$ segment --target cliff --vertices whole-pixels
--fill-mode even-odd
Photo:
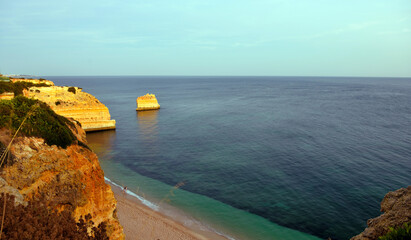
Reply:
[[[389,231],[389,227],[401,227],[405,223],[411,223],[411,185],[406,188],[402,188],[398,190],[391,192],[387,193],[381,203],[381,212],[385,212],[381,215],[373,219],[369,219],[367,222],[368,227],[361,233],[350,240],[375,240],[379,237],[385,235]]]
[[[9,100],[14,98],[14,93],[12,92],[2,92],[4,93],[0,93],[0,100]]]
[[[137,111],[146,110],[155,110],[160,108],[160,106],[154,94],[151,94],[147,93],[146,95],[138,97],[136,101],[137,103]]]
[[[82,91],[82,89],[77,87],[69,87],[52,86],[48,87],[31,87],[28,89],[23,90],[23,96],[40,100],[46,103],[58,114],[68,118],[72,118],[80,122],[82,127],[86,132],[102,130],[115,129],[115,120],[111,120],[111,117],[108,108],[92,95]]]
[[[77,221],[83,216],[90,214],[95,227],[104,222],[107,227],[107,235],[112,239],[124,239],[123,231],[116,215],[116,201],[110,187],[104,182],[104,174],[99,164],[97,156],[83,143],[79,144],[75,142],[66,148],[46,144],[44,139],[36,137],[18,136],[12,143],[10,150],[11,161],[6,161],[0,174],[0,192],[8,192],[15,196],[21,203],[32,202],[39,202],[59,211],[68,210]],[[6,128],[0,128],[0,142],[6,146],[10,141],[11,132]],[[84,141],[85,133],[78,125],[71,128],[77,138],[77,142]]]
[[[52,81],[44,79],[33,79],[17,78],[10,78],[10,80],[12,83],[21,82],[29,82],[35,84],[43,84],[51,86],[54,86],[54,83]]]

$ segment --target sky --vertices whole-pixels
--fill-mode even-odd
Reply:
[[[0,19],[0,72],[4,74],[26,74],[42,76],[59,75],[165,75],[303,76],[353,76],[376,77],[411,77],[411,0],[310,0],[145,0],[120,1],[108,0],[68,0],[64,1],[46,0],[0,0],[2,15]]]

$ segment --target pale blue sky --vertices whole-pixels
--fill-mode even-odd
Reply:
[[[338,1],[324,0],[174,0],[126,1],[100,0],[96,1],[76,0],[72,1],[38,0],[0,0],[2,15],[0,19],[0,72],[42,75],[249,75],[300,76],[346,76],[411,77],[411,0],[342,0]]]

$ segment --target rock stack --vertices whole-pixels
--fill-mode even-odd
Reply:
[[[137,103],[137,111],[148,110],[155,110],[160,108],[160,106],[154,94],[151,94],[147,93],[146,95],[138,97],[136,101]]]

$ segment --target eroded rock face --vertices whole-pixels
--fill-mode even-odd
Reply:
[[[378,239],[378,237],[384,235],[389,231],[389,227],[399,227],[406,223],[411,222],[411,185],[406,188],[402,188],[398,190],[391,192],[387,193],[381,203],[381,212],[385,213],[374,219],[369,219],[367,222],[368,227],[361,233],[350,240],[371,240]]]
[[[0,185],[6,186],[6,190],[10,190],[16,189],[22,197],[21,202],[36,201],[40,201],[53,208],[61,210],[66,209],[72,212],[76,220],[85,215],[91,214],[95,227],[102,222],[107,222],[107,232],[111,239],[124,239],[124,235],[116,215],[116,201],[109,185],[104,182],[104,174],[99,164],[97,156],[91,151],[85,147],[73,144],[65,149],[55,146],[50,146],[44,143],[44,139],[31,137],[20,137],[15,139],[10,150],[11,154],[15,157],[14,163],[8,166],[4,166],[0,175],[4,182],[0,181]],[[80,138],[85,135],[83,130],[83,133],[79,132],[76,136]],[[0,141],[6,139],[5,137],[0,137]],[[7,145],[4,141],[2,145]]]
[[[10,100],[14,98],[14,93],[12,92],[3,92],[5,93],[0,93],[0,100]]]
[[[154,94],[151,94],[147,93],[146,95],[138,97],[136,101],[137,103],[137,111],[148,110],[153,110],[161,108]]]
[[[17,78],[10,78],[10,81],[14,83],[17,82],[31,82],[35,84],[45,84],[50,86],[54,86],[54,83],[52,81],[43,79],[33,79]]]
[[[37,99],[46,103],[58,114],[68,118],[72,118],[80,122],[85,132],[111,129],[115,129],[115,120],[111,120],[111,117],[108,108],[92,95],[82,91],[82,89],[77,87],[69,87],[51,86],[49,87],[32,87],[22,92],[25,97]]]

